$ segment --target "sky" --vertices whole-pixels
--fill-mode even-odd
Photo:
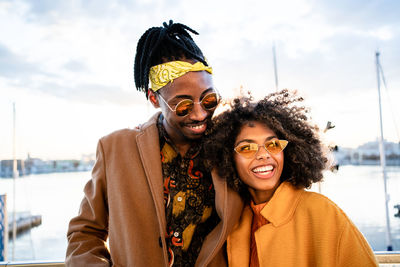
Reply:
[[[385,140],[399,142],[400,107],[400,39],[400,0],[355,0],[323,1],[304,0],[260,1],[238,1],[140,0],[134,1],[110,0],[69,0],[0,0],[0,159],[10,159],[13,155],[13,102],[16,108],[16,153],[18,158],[35,157],[45,159],[79,159],[84,154],[94,153],[99,138],[121,128],[131,128],[146,121],[156,110],[148,104],[143,93],[135,91],[133,75],[133,64],[137,41],[149,27],[160,26],[169,19],[187,25],[201,34],[193,37],[214,69],[214,83],[224,98],[229,98],[238,93],[239,89],[249,90],[258,98],[276,90],[275,85],[272,48],[275,44],[279,87],[295,90],[306,99],[305,105],[311,107],[312,120],[323,129],[329,120],[336,126],[322,137],[327,142],[343,147],[356,147],[366,142],[376,140],[379,135],[379,112],[375,52],[380,50],[380,60],[387,87],[382,86],[383,128]]]

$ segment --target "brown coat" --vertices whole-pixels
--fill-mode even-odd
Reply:
[[[167,256],[165,238],[166,221],[163,194],[163,184],[158,131],[156,124],[157,113],[148,122],[133,130],[129,129],[120,130],[104,137],[99,141],[96,155],[96,162],[92,172],[92,178],[86,185],[84,189],[85,196],[81,204],[79,215],[71,220],[68,231],[68,244],[66,256],[66,266],[119,266],[150,267],[167,266]],[[212,173],[213,181],[216,194],[216,209],[221,221],[205,240],[195,266],[226,266],[225,258],[222,247],[229,233],[239,218],[244,204],[237,193],[228,188],[226,182]],[[109,251],[106,246],[107,237],[109,241]]]

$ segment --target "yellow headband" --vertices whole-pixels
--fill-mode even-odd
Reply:
[[[178,78],[191,71],[202,71],[204,70],[212,74],[212,67],[206,66],[201,62],[197,62],[193,64],[183,61],[173,61],[157,65],[150,68],[149,77],[151,84],[151,89],[155,92],[170,82],[172,83],[174,79]]]

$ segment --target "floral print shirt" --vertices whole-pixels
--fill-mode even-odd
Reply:
[[[170,140],[162,124],[163,117],[161,113],[157,124],[159,132],[162,168],[164,183],[164,198],[167,227],[165,235],[169,259],[169,266],[194,266],[203,242],[205,238],[217,224],[219,222],[219,218],[215,210],[215,193],[210,172],[205,167],[201,149],[201,143],[197,142],[192,145],[184,156],[179,155],[178,150]]]

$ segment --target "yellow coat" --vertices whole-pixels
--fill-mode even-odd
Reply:
[[[258,229],[255,233],[255,237],[260,267],[273,266],[285,267],[290,266],[302,267],[307,266],[321,266],[325,267],[338,266],[379,266],[368,243],[356,227],[339,207],[325,196],[293,187],[290,183],[285,182],[280,185],[271,199],[260,213],[270,222]],[[234,232],[229,235],[227,243],[227,250],[229,265],[234,267],[249,266],[250,250],[250,238],[252,219],[252,209],[247,205],[243,211],[240,221],[235,227]]]

